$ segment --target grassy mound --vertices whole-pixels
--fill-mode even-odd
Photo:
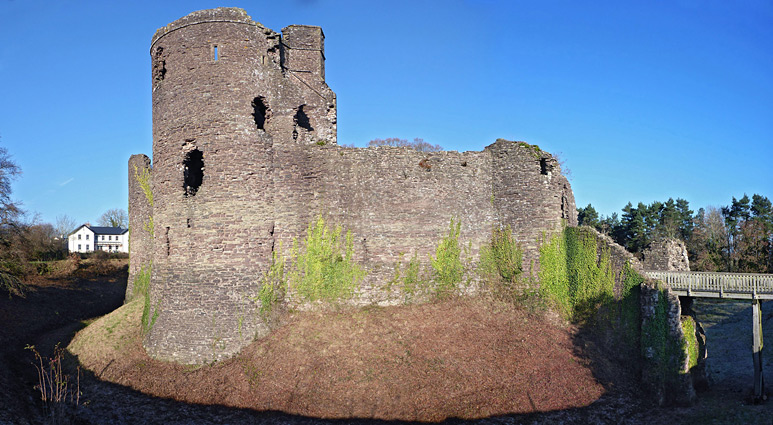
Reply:
[[[68,351],[77,356],[80,362],[92,370],[101,370],[112,361],[125,355],[129,348],[134,348],[137,344],[141,344],[141,332],[140,321],[143,305],[141,298],[120,307],[111,313],[94,321],[78,333],[68,346]]]
[[[190,403],[223,405],[264,411],[271,410],[322,418],[367,418],[436,421],[451,417],[478,418],[505,414],[556,410],[588,405],[604,394],[604,388],[593,376],[586,359],[580,355],[571,330],[540,314],[488,299],[453,299],[435,303],[335,312],[298,312],[273,333],[243,349],[238,356],[213,365],[187,366],[152,360],[142,350],[140,324],[142,303],[133,302],[94,322],[78,334],[69,347],[83,365],[102,379],[118,383],[155,396],[172,398]]]

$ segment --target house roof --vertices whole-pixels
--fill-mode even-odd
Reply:
[[[95,234],[118,235],[125,233],[128,230],[118,227],[106,227],[88,226]]]
[[[87,224],[83,224],[77,228],[69,234],[71,235],[75,233],[82,228],[86,227],[90,230],[97,235],[120,235],[125,233],[129,230],[118,227],[109,227],[91,226]]]

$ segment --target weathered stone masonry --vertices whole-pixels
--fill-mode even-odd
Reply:
[[[336,145],[336,96],[324,81],[324,33],[317,27],[294,25],[283,29],[281,35],[251,20],[242,9],[221,8],[193,13],[156,31],[150,48],[153,90],[153,210],[151,304],[159,315],[144,344],[154,357],[189,363],[205,362],[229,356],[268,330],[247,298],[256,294],[258,277],[267,269],[273,251],[304,236],[307,225],[319,214],[353,232],[357,261],[369,272],[355,303],[389,302],[389,294],[383,289],[402,254],[427,260],[453,218],[461,220],[463,243],[471,243],[473,256],[488,239],[493,226],[509,225],[525,249],[526,264],[538,270],[538,239],[561,228],[562,223],[577,224],[573,194],[554,157],[528,144],[500,140],[480,152],[448,152],[424,153],[402,148],[346,148]],[[135,206],[137,187],[130,184],[130,219],[139,220],[142,209]],[[132,233],[132,253],[145,242],[150,233]]]
[[[134,284],[138,274],[151,265],[152,255],[152,205],[142,184],[148,184],[147,189],[151,189],[150,185],[151,181],[143,181],[143,178],[150,175],[150,159],[145,155],[131,155],[128,168],[129,200],[130,209],[129,214],[129,225],[130,255],[129,274],[125,300],[130,300],[134,294]]]

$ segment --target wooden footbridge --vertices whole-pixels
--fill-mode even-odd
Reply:
[[[762,355],[763,341],[761,307],[761,300],[773,300],[773,274],[758,274],[694,272],[656,271],[646,271],[646,276],[659,280],[669,285],[675,294],[680,296],[744,300],[751,300],[753,309],[753,348],[754,378],[754,398],[760,400],[764,398],[764,380],[762,372]]]

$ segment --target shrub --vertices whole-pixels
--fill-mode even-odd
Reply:
[[[395,285],[398,286],[403,296],[403,301],[408,302],[413,300],[417,297],[426,293],[429,287],[430,280],[426,274],[422,269],[422,266],[417,254],[415,252],[403,270],[402,265],[402,261],[397,262],[395,266],[395,275],[390,284],[390,288]]]
[[[294,290],[304,299],[308,301],[324,300],[333,301],[352,297],[365,273],[353,259],[353,241],[351,232],[347,231],[344,237],[340,225],[331,231],[320,214],[315,222],[310,223],[307,229],[307,234],[301,243],[294,239],[291,255],[294,260],[294,264],[289,276],[290,287]]]
[[[14,295],[17,296],[22,297],[26,296],[24,294],[26,287],[17,277],[4,271],[0,271],[0,292],[7,292],[9,299]]]
[[[481,247],[480,254],[480,260],[478,268],[479,275],[490,288],[494,297],[505,300],[513,300],[517,295],[518,288],[522,273],[522,260],[523,252],[513,237],[511,229],[508,225],[504,228],[493,228],[489,244]]]
[[[35,387],[39,392],[41,400],[44,404],[49,423],[70,423],[72,410],[68,409],[68,405],[78,406],[80,397],[80,366],[77,370],[76,383],[72,384],[70,375],[64,372],[62,363],[65,350],[56,344],[53,356],[45,361],[41,355],[34,346],[28,344],[25,348],[33,353],[35,357],[35,366],[38,376],[38,383]]]
[[[449,227],[448,232],[442,239],[436,249],[435,257],[431,257],[431,266],[433,270],[432,276],[434,281],[436,294],[441,297],[446,296],[456,291],[464,276],[465,269],[461,259],[461,248],[458,241],[461,223],[460,221],[455,221],[452,217]]]
[[[287,285],[287,276],[285,272],[285,260],[282,254],[281,242],[279,249],[272,252],[272,260],[268,269],[263,275],[260,280],[260,288],[257,296],[249,298],[254,302],[258,303],[259,314],[265,319],[269,317],[273,310],[275,305],[281,301],[284,297]]]

